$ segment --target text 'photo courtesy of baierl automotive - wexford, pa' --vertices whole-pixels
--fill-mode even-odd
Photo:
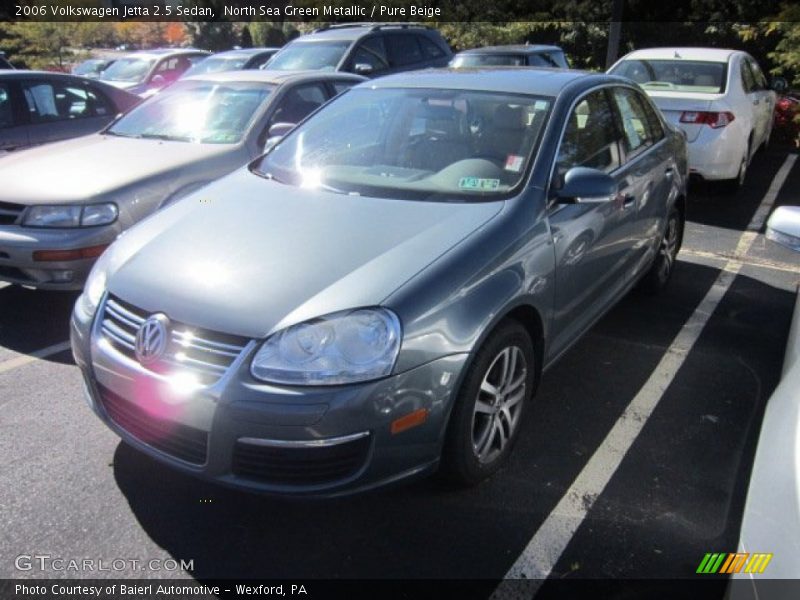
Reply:
[[[800,8],[780,0],[683,0],[663,5],[627,0],[423,0],[2,0],[0,18],[0,600],[422,599],[795,600],[800,592]]]

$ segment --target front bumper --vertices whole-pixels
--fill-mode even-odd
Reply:
[[[468,354],[451,355],[379,381],[340,386],[303,388],[265,384],[250,377],[249,364],[259,344],[252,340],[217,382],[191,392],[180,391],[174,373],[154,373],[114,348],[99,331],[99,322],[93,326],[75,311],[71,321],[71,347],[85,380],[87,400],[95,414],[130,445],[177,470],[229,486],[265,493],[305,496],[335,496],[373,488],[436,469],[449,413]],[[393,434],[390,425],[397,419],[420,409],[428,410],[427,420],[418,426]]]
[[[33,256],[34,251],[49,250],[72,250],[107,245],[113,242],[120,231],[118,223],[109,225],[89,228],[61,229],[50,229],[24,228],[16,225],[0,226],[0,280],[43,289],[62,290],[77,290],[81,289],[96,258],[61,261],[34,261]]]

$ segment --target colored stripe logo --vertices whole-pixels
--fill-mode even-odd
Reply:
[[[773,556],[773,553],[706,553],[696,571],[699,574],[732,574],[741,572],[754,574],[759,573],[763,573]]]

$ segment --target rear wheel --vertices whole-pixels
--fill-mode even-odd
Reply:
[[[535,379],[535,354],[533,344],[525,328],[518,321],[508,320],[500,325],[489,337],[478,352],[463,382],[454,406],[442,456],[441,474],[452,482],[462,485],[474,485],[490,476],[505,462],[518,436],[524,411],[533,391]]]
[[[679,210],[674,206],[669,215],[665,232],[660,242],[656,257],[650,269],[641,281],[641,288],[645,291],[652,294],[658,293],[665,288],[671,278],[682,239],[684,223]]]
[[[739,169],[736,178],[731,179],[720,182],[724,193],[731,194],[736,194],[743,186],[746,178],[751,150],[752,142],[752,137],[748,142],[746,151],[740,163]]]

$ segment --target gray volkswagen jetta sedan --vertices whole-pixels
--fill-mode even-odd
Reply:
[[[416,72],[379,79],[351,89],[313,115],[252,164],[187,197],[129,230],[98,260],[72,313],[72,350],[85,378],[88,402],[99,417],[129,444],[177,469],[229,485],[263,492],[326,496],[362,490],[438,469],[452,480],[471,485],[491,475],[508,458],[542,373],[635,284],[656,292],[669,281],[683,232],[687,171],[685,138],[667,123],[635,84],[617,77],[566,71],[503,69]]]

